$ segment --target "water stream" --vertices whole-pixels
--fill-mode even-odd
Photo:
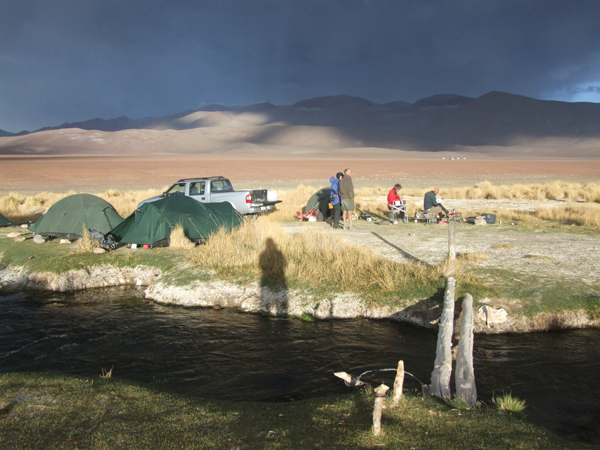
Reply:
[[[286,401],[350,391],[332,372],[341,371],[357,374],[369,369],[395,367],[399,359],[405,360],[405,369],[424,382],[429,381],[435,355],[436,333],[392,322],[364,320],[303,322],[296,319],[275,319],[232,311],[166,306],[144,299],[142,290],[114,288],[63,294],[52,293],[18,294],[0,297],[0,372],[45,371],[94,376],[113,367],[113,376],[165,387],[188,395],[229,400]],[[489,402],[494,393],[510,392],[527,402],[527,419],[572,439],[600,443],[600,330],[574,330],[560,332],[519,335],[475,336],[475,367],[479,399]],[[407,379],[406,388],[419,388],[418,382]]]

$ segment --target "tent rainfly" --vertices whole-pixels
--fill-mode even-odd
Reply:
[[[2,215],[0,213],[0,227],[13,226],[14,224],[7,219]]]
[[[65,237],[73,239],[81,237],[85,228],[99,231],[104,234],[120,224],[123,220],[111,204],[96,196],[88,194],[76,194],[61,199],[50,208],[43,217],[28,227],[34,233],[47,236]]]
[[[233,207],[230,203],[201,203],[189,197],[181,195],[171,195],[156,201],[143,204],[140,208],[128,217],[119,225],[109,232],[117,242],[130,244],[167,245],[172,229],[178,224],[182,225],[186,236],[193,241],[200,242],[205,240],[212,234],[223,228],[230,230],[241,225],[243,218]]]
[[[327,214],[329,207],[328,207],[330,199],[331,193],[330,187],[326,187],[319,190],[314,194],[310,197],[303,211],[304,214],[308,213],[311,210],[319,210],[326,214]]]

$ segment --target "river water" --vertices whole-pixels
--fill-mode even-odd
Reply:
[[[435,356],[436,332],[385,321],[364,320],[303,322],[296,319],[275,319],[232,311],[166,306],[144,299],[142,290],[131,288],[111,288],[72,293],[19,293],[0,297],[0,372],[44,371],[93,376],[113,367],[113,376],[168,388],[189,395],[226,400],[289,401],[350,391],[333,373],[341,370],[356,375],[371,369],[395,368],[398,360],[404,360],[406,370],[424,382],[429,382]],[[495,393],[509,392],[527,402],[527,419],[571,439],[600,444],[600,330],[573,330],[522,335],[476,335],[474,355],[479,399],[488,402]],[[407,377],[405,388],[419,388],[419,383]],[[391,383],[394,375],[389,373],[386,383]]]

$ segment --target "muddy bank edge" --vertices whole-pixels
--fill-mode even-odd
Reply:
[[[441,312],[441,305],[432,299],[418,299],[401,306],[380,306],[369,304],[356,293],[336,293],[324,298],[318,298],[296,290],[272,290],[255,282],[244,286],[218,280],[206,281],[193,281],[183,286],[171,284],[158,269],[146,266],[127,268],[102,265],[73,270],[59,274],[47,272],[38,273],[26,271],[23,267],[0,267],[0,287],[9,290],[46,290],[62,292],[101,287],[120,286],[147,286],[145,297],[160,303],[187,306],[222,308],[233,308],[249,312],[273,315],[298,317],[308,315],[320,320],[365,318],[394,320],[427,328],[436,328]],[[528,332],[591,327],[600,327],[600,319],[590,318],[585,310],[540,313],[532,317],[515,317],[508,315],[503,323],[490,323],[480,314],[475,315],[475,332],[489,334],[512,332],[524,333]]]

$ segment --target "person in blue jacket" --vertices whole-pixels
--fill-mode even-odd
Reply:
[[[333,207],[333,228],[338,230],[340,221],[341,211],[341,203],[339,195],[339,182],[343,175],[341,172],[338,172],[335,177],[332,176],[329,180],[331,184],[331,193],[330,202]]]

